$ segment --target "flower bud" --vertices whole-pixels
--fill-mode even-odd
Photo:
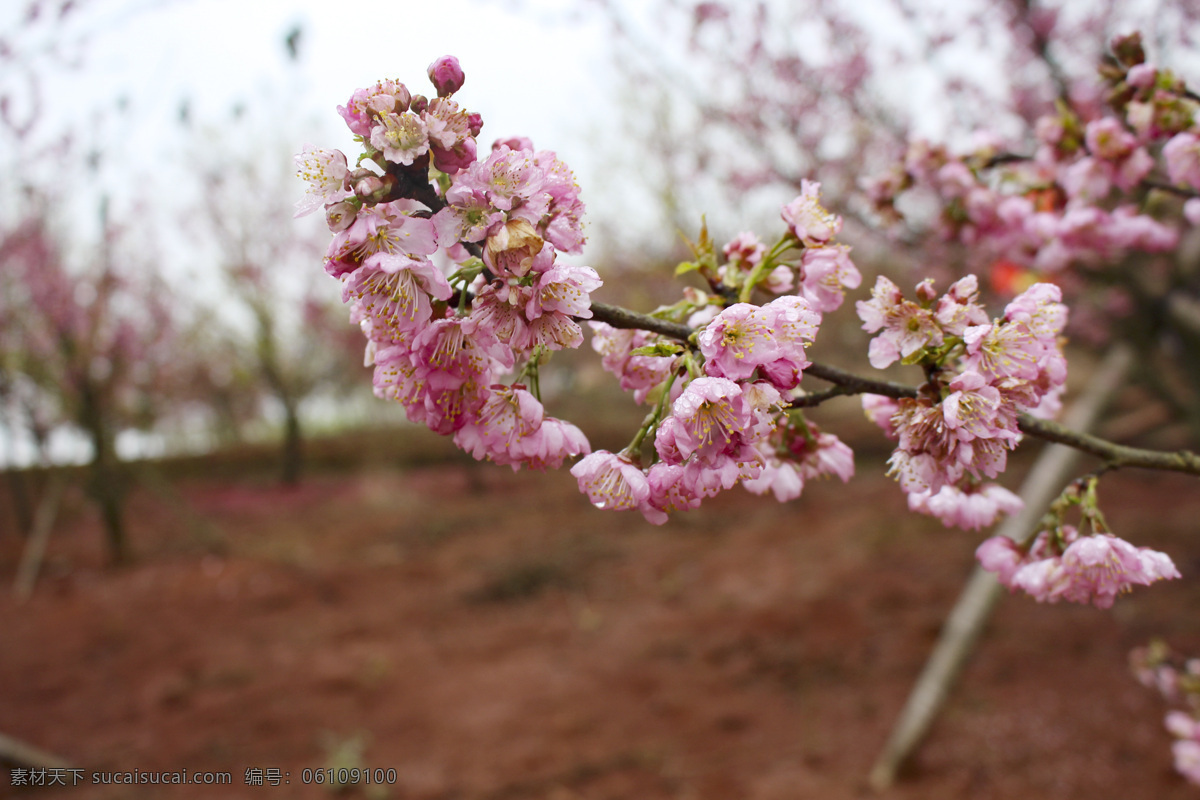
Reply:
[[[534,149],[532,141],[528,137],[518,136],[506,137],[508,138],[497,139],[493,144],[492,148],[494,152],[504,148],[514,151],[519,151],[526,150],[532,152]]]
[[[415,114],[422,114],[428,106],[428,99],[422,95],[412,95],[409,109]]]
[[[926,279],[917,285],[916,290],[916,294],[919,299],[925,303],[929,303],[936,299],[938,294],[935,288],[933,279]]]
[[[436,89],[439,97],[447,97],[458,91],[463,85],[465,78],[463,71],[457,59],[452,56],[442,56],[428,66],[428,75]]]
[[[483,125],[482,116],[475,112],[470,112],[468,115],[468,128],[472,137],[478,137]]]
[[[361,198],[364,198],[373,194],[383,188],[383,182],[380,176],[366,169],[355,170],[350,177],[350,181],[355,195]]]
[[[1111,43],[1111,48],[1114,55],[1122,65],[1128,68],[1145,62],[1145,55],[1140,32],[1135,32],[1129,34],[1115,37]]]

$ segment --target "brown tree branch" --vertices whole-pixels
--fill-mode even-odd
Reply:
[[[1053,421],[1040,419],[1024,413],[1019,416],[1019,428],[1025,434],[1048,441],[1063,444],[1102,459],[1108,467],[1136,467],[1200,475],[1200,456],[1188,450],[1161,451],[1130,447],[1076,431]],[[918,397],[918,389],[907,385],[861,377],[835,367],[813,362],[803,372],[835,385],[832,389],[799,397],[792,405],[796,407],[811,407],[834,397],[871,393],[898,399]],[[686,325],[601,303],[592,303],[593,319],[624,329],[642,329],[687,343],[694,331]]]

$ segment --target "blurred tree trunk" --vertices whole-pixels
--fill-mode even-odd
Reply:
[[[115,449],[115,435],[102,409],[102,404],[95,386],[90,380],[84,380],[82,393],[81,421],[92,443],[93,456],[90,468],[90,493],[99,507],[108,545],[111,562],[115,565],[127,563],[129,556],[123,511],[124,491],[119,459]]]
[[[11,463],[6,470],[6,476],[17,526],[16,530],[20,536],[26,536],[32,527],[32,512],[28,489],[24,474]]]
[[[269,307],[263,302],[252,302],[251,306],[256,318],[258,328],[257,337],[257,355],[267,384],[283,407],[285,416],[281,471],[281,480],[286,485],[293,486],[299,483],[302,467],[302,431],[299,416],[299,392],[285,371],[276,343],[275,320]]]
[[[286,393],[281,393],[285,411],[285,424],[282,471],[282,480],[285,485],[293,486],[299,483],[303,462],[303,444],[302,433],[296,400]]]

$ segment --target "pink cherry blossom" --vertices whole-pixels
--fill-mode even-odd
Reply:
[[[1200,742],[1193,740],[1179,740],[1172,743],[1172,750],[1175,769],[1193,784],[1200,785]]]
[[[516,448],[522,440],[532,436],[541,428],[544,417],[543,406],[532,394],[523,388],[492,385],[480,409],[454,434],[455,444],[478,460],[490,460],[500,464],[511,465],[516,472],[522,462]]]
[[[698,338],[700,349],[706,360],[705,371],[709,375],[737,380],[749,378],[758,366],[778,358],[780,353],[772,333],[770,324],[755,306],[745,303],[737,303],[726,308],[701,332]]]
[[[776,299],[760,308],[759,315],[768,327],[776,348],[776,357],[759,365],[761,372],[777,388],[785,391],[793,389],[799,384],[803,370],[811,364],[805,354],[805,348],[814,340],[822,317],[803,297],[788,295]]]
[[[893,420],[899,409],[897,401],[889,397],[867,393],[862,395],[862,406],[865,414],[870,421],[882,429],[885,435],[890,439],[897,439],[898,435]]]
[[[1184,204],[1183,211],[1185,219],[1193,226],[1200,226],[1200,198],[1190,198]]]
[[[743,435],[754,423],[753,410],[745,401],[741,387],[732,380],[719,377],[702,377],[691,382],[672,405],[672,417],[677,421],[678,427],[675,432],[675,441],[682,456],[687,459],[694,454],[703,462],[711,462],[721,455],[737,455],[744,440]]]
[[[390,113],[383,116],[378,124],[373,126],[371,130],[370,141],[373,147],[382,152],[387,160],[402,165],[411,165],[415,159],[428,151],[429,141],[425,122],[417,114],[407,111],[401,114]]]
[[[1011,587],[1013,577],[1024,561],[1025,554],[1013,540],[1003,536],[994,536],[982,542],[976,550],[976,557],[981,567],[985,570],[996,574],[997,578],[1002,585]]]
[[[897,286],[884,276],[879,275],[870,301],[857,301],[856,308],[859,316],[863,321],[862,329],[870,333],[882,331],[870,342],[868,356],[873,367],[883,369],[898,360],[910,356],[925,347],[942,345],[943,338],[942,332],[931,310],[905,299]]]
[[[1193,189],[1200,189],[1200,137],[1191,133],[1185,132],[1177,134],[1167,142],[1163,149],[1163,154],[1171,182],[1180,185],[1185,185]]]
[[[602,286],[603,282],[594,269],[584,266],[578,266],[555,263],[553,267],[540,274],[526,307],[527,318],[534,319],[545,314],[556,313],[570,317],[585,319],[592,317],[590,307],[590,293]]]
[[[819,246],[827,243],[840,232],[842,225],[842,218],[830,213],[820,205],[819,194],[820,184],[806,180],[801,181],[801,194],[783,208],[782,217],[791,232],[799,242],[807,246]]]
[[[295,156],[298,177],[307,182],[308,186],[305,197],[298,201],[295,217],[304,216],[325,205],[335,203],[349,196],[350,192],[346,187],[346,178],[348,173],[346,157],[341,151],[316,148],[309,146]]]
[[[410,420],[424,425],[439,434],[449,435],[473,420],[488,397],[488,387],[494,383],[493,374],[494,351],[490,351],[466,331],[461,319],[442,319],[433,322],[419,333],[413,341],[408,359],[412,363],[411,372],[406,381],[398,386],[397,398],[404,404]]]
[[[948,527],[976,530],[992,525],[1001,514],[1012,514],[1021,510],[1024,504],[1015,494],[1001,486],[990,483],[970,486],[965,489],[949,485],[944,486],[935,493],[927,492],[916,492],[908,495],[908,505],[911,510],[931,515],[939,519]]]
[[[640,404],[644,402],[650,390],[662,383],[674,369],[678,358],[666,356],[631,355],[632,351],[650,344],[658,338],[646,331],[614,328],[605,323],[588,322],[593,334],[592,343],[593,349],[602,356],[601,362],[603,369],[619,378],[621,389],[633,392],[635,401]]]
[[[1118,594],[1128,591],[1132,585],[1148,585],[1159,580],[1181,577],[1171,560],[1164,554],[1144,548],[1136,548],[1123,540],[1108,534],[1097,534],[1078,539],[1066,548],[1062,556],[1063,569],[1070,578],[1062,590],[1063,598],[1073,602],[1093,602],[1097,607],[1108,608]]]
[[[1018,588],[1041,602],[1055,603],[1061,600],[1079,603],[1090,603],[1100,608],[1110,608],[1116,596],[1130,590],[1133,585],[1149,585],[1159,580],[1181,577],[1168,556],[1146,548],[1137,548],[1110,534],[1079,535],[1074,526],[1064,525],[1055,536],[1048,531],[1040,532],[1026,552],[1004,537],[992,537],[978,548],[977,557],[984,569],[995,572],[1001,583],[1011,589]]]
[[[770,490],[780,503],[799,497],[807,482],[816,478],[835,476],[846,483],[854,474],[854,458],[852,450],[833,434],[821,431],[809,422],[809,435],[805,436],[790,427],[781,425],[774,431],[770,440],[759,444],[759,450],[763,455],[764,465],[758,477],[742,481],[745,489],[760,496]]]
[[[1119,120],[1112,117],[1105,117],[1088,123],[1085,133],[1085,139],[1089,151],[1096,156],[1108,161],[1119,161],[1129,156],[1137,145],[1136,137],[1124,128]]]
[[[842,245],[830,244],[825,246],[807,248],[800,259],[802,276],[800,280],[801,293],[817,312],[826,313],[837,310],[842,304],[846,289],[856,289],[861,283],[861,274],[849,257],[850,247]]]
[[[540,470],[560,468],[566,459],[590,453],[590,446],[586,437],[577,426],[554,417],[545,417],[536,433],[515,443],[512,454],[513,458],[530,468]]]
[[[546,150],[535,153],[535,164],[542,172],[545,179],[542,190],[549,199],[549,205],[537,226],[542,235],[560,252],[578,255],[582,250],[585,239],[583,232],[583,222],[585,207],[580,197],[580,188],[571,169],[554,152]]]
[[[1177,738],[1194,740],[1200,742],[1200,721],[1186,712],[1178,710],[1172,710],[1165,715],[1164,724],[1168,731]]]
[[[436,213],[433,219],[440,240],[455,242],[478,242],[483,240],[491,230],[500,226],[504,221],[504,213],[492,207],[483,189],[468,185],[464,182],[457,182],[446,192],[447,206]]]
[[[430,220],[410,215],[420,206],[413,201],[400,200],[390,203],[366,207],[360,210],[349,227],[335,235],[327,252],[326,271],[336,277],[342,277],[360,267],[366,259],[377,253],[400,254],[417,258],[433,254],[437,249],[437,239],[433,224]]]
[[[344,288],[344,300],[356,299],[366,316],[370,318],[373,332],[380,336],[380,341],[396,339],[396,335],[414,332],[424,327],[432,312],[430,297],[440,300],[447,300],[453,292],[441,271],[427,259],[382,252],[370,256],[348,280]]]
[[[577,479],[580,489],[598,509],[625,510],[639,507],[647,500],[650,490],[646,475],[625,456],[602,450],[583,457],[571,470],[571,474]]]

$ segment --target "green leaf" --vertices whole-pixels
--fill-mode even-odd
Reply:
[[[672,342],[659,342],[653,344],[637,348],[631,351],[629,355],[638,356],[667,357],[683,352],[683,347]]]

